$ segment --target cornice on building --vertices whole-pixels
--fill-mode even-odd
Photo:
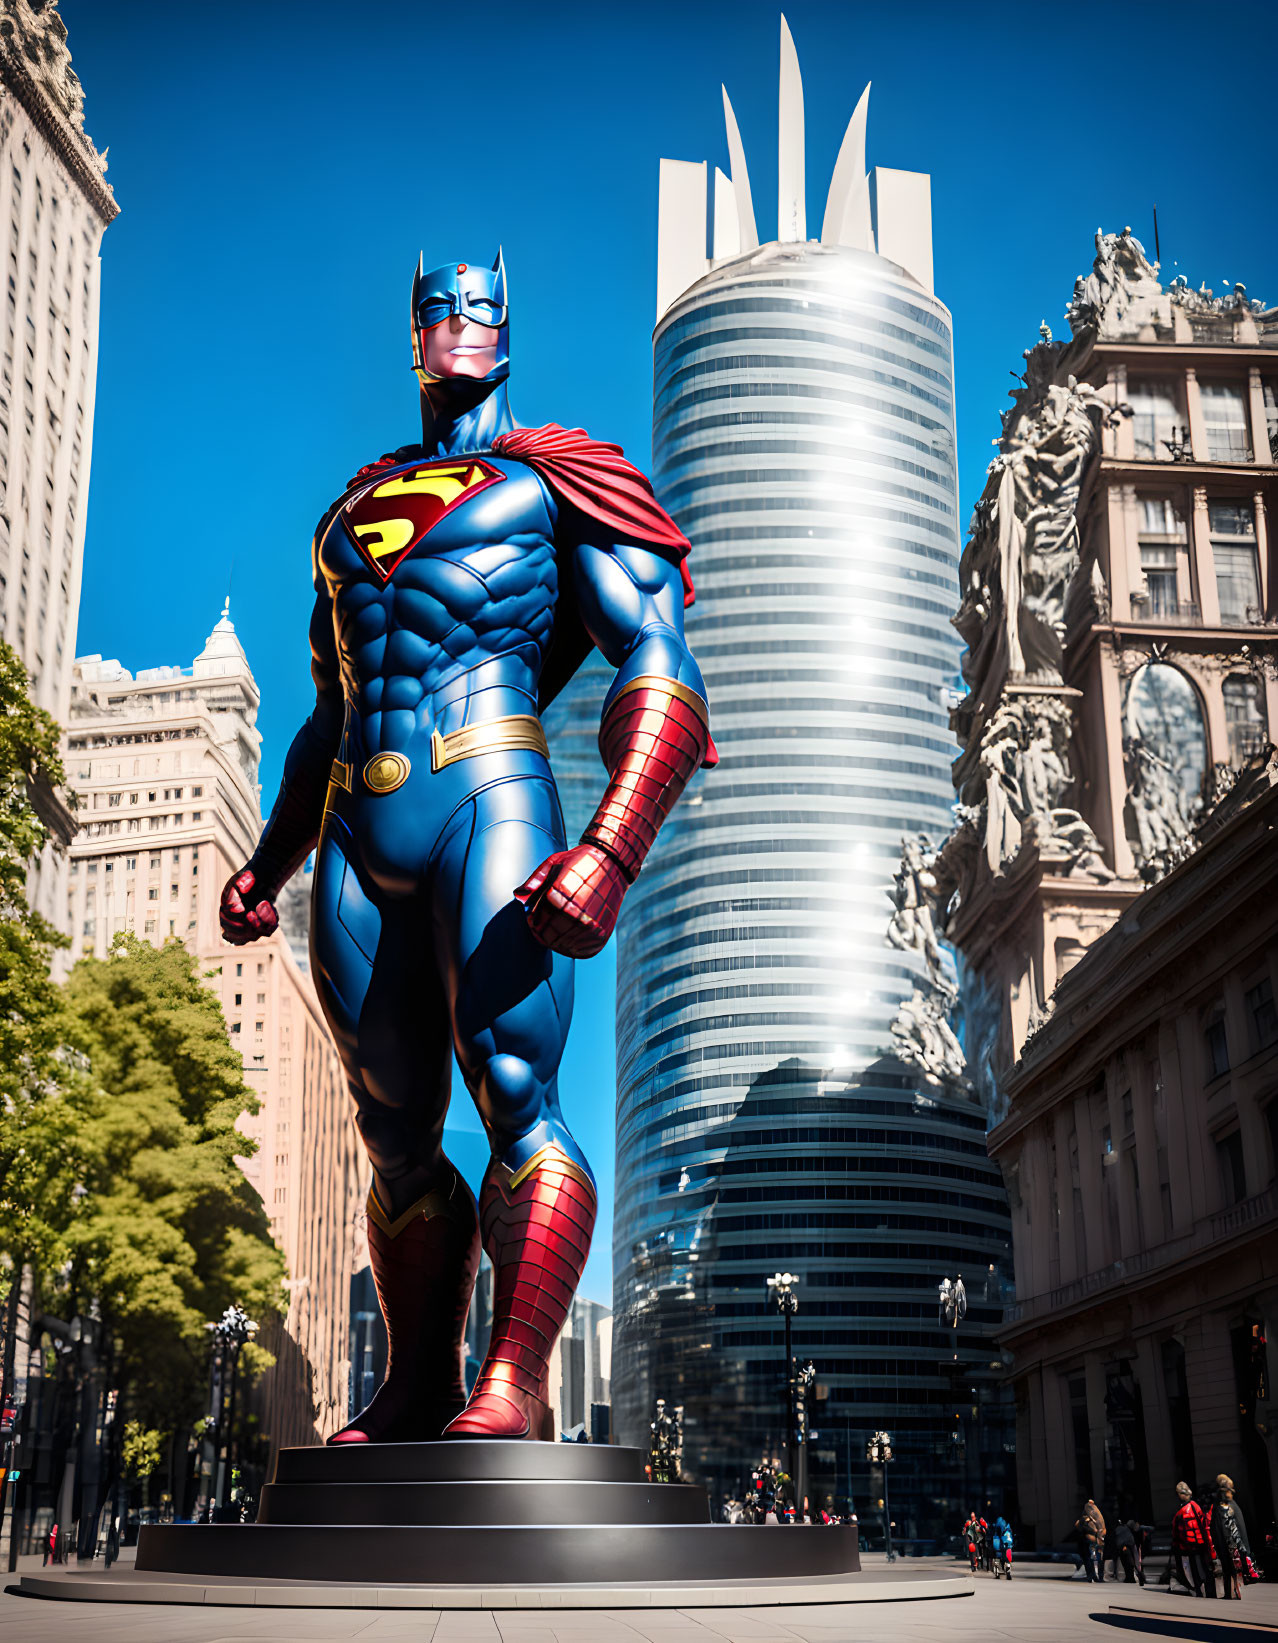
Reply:
[[[1036,1342],[1050,1343],[1051,1354],[1077,1349],[1074,1342],[1060,1340],[1073,1321],[1085,1316],[1089,1343],[1113,1334],[1125,1336],[1132,1334],[1132,1310],[1139,1297],[1165,1290],[1172,1314],[1183,1309],[1186,1279],[1207,1270],[1219,1275],[1208,1287],[1217,1305],[1263,1290],[1278,1274],[1278,1241],[1268,1234],[1278,1223],[1278,1186],[1272,1186],[1254,1198],[1201,1218],[1184,1234],[1007,1307],[1005,1326],[996,1337],[1001,1347],[1014,1351],[1023,1370]],[[1248,1255],[1250,1263],[1240,1268],[1240,1255]]]
[[[0,20],[0,83],[15,97],[59,158],[105,228],[120,212],[110,185],[105,180],[106,154],[98,151],[82,127],[82,98],[79,81],[70,68],[65,26],[51,3],[36,14],[27,0],[4,0]]]

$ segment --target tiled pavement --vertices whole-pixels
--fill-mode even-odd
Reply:
[[[1108,1582],[1098,1587],[1056,1572],[1036,1574],[1027,1566],[1012,1584],[981,1576],[974,1596],[933,1601],[818,1607],[704,1610],[375,1612],[367,1610],[270,1609],[55,1603],[0,1595],[0,1643],[56,1643],[80,1639],[103,1643],[373,1643],[845,1643],[1092,1643],[1144,1636],[1179,1637],[1214,1643],[1278,1635],[1278,1585],[1248,1588],[1241,1603],[1195,1601],[1152,1586],[1146,1589]],[[1124,1608],[1140,1611],[1134,1619],[1111,1611]],[[1246,1632],[1227,1623],[1247,1621]],[[911,1559],[906,1573],[921,1567]],[[867,1568],[881,1561],[867,1556]]]

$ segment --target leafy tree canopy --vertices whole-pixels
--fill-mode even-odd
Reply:
[[[43,1273],[65,1261],[64,1231],[71,1195],[80,1177],[80,1153],[75,1116],[61,1095],[60,1083],[77,1078],[79,1070],[64,1054],[65,1024],[60,994],[50,974],[53,949],[66,941],[30,909],[25,896],[29,869],[51,837],[32,801],[32,789],[50,790],[64,779],[55,720],[29,700],[24,664],[9,646],[0,642],[0,1253],[10,1258],[0,1277],[0,1293],[7,1293],[11,1274],[27,1261]]]
[[[235,1161],[257,1147],[234,1127],[241,1113],[257,1111],[258,1101],[244,1083],[240,1059],[230,1046],[218,1001],[200,978],[195,960],[177,940],[157,949],[126,934],[117,936],[109,959],[84,959],[74,967],[65,989],[69,1036],[92,1070],[74,1086],[86,1192],[67,1232],[76,1289],[96,1297],[121,1353],[119,1377],[129,1388],[129,1410],[144,1422],[170,1428],[191,1418],[203,1393],[208,1351],[206,1324],[234,1301],[256,1316],[282,1307],[283,1256],[271,1240],[264,1206]]]

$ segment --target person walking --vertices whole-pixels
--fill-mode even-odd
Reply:
[[[995,1579],[1004,1574],[1009,1580],[1012,1576],[1012,1559],[1013,1533],[1010,1524],[1004,1515],[1000,1514],[996,1519],[992,1529],[991,1541],[993,1556],[993,1571]]]
[[[1124,1573],[1124,1582],[1145,1585],[1141,1548],[1142,1540],[1142,1527],[1135,1519],[1118,1523],[1114,1533],[1114,1543],[1117,1561],[1121,1563]]]
[[[962,1531],[963,1540],[967,1549],[972,1572],[977,1572],[978,1564],[978,1546],[979,1520],[974,1509],[964,1524]]]
[[[1222,1582],[1222,1596],[1227,1599],[1241,1599],[1243,1578],[1251,1554],[1244,1519],[1234,1497],[1233,1480],[1223,1473],[1216,1478],[1217,1496],[1211,1512],[1211,1536],[1220,1559]]]
[[[1214,1558],[1215,1552],[1208,1513],[1194,1498],[1192,1488],[1183,1480],[1175,1486],[1179,1505],[1172,1522],[1172,1546],[1173,1566],[1178,1580],[1196,1596],[1215,1598]]]
[[[1103,1515],[1093,1499],[1088,1497],[1074,1528],[1082,1539],[1088,1582],[1104,1583],[1103,1551],[1106,1534],[1106,1525]]]

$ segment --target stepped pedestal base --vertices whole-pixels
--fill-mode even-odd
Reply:
[[[162,1525],[142,1530],[136,1566],[138,1573],[261,1579],[499,1585],[757,1580],[760,1564],[759,1528],[710,1525],[706,1492],[691,1485],[652,1484],[645,1475],[641,1451],[610,1446],[496,1441],[451,1442],[282,1450],[273,1481],[263,1491],[256,1525]],[[859,1570],[856,1529],[795,1526],[768,1538],[768,1574],[787,1580],[846,1575]]]
[[[713,1525],[703,1490],[689,1485],[653,1485],[645,1476],[641,1451],[594,1445],[461,1441],[283,1450],[254,1524],[154,1526],[142,1529],[135,1568],[27,1574],[14,1589],[35,1596],[87,1601],[235,1604],[286,1607],[454,1608],[685,1607],[844,1603],[964,1595],[973,1589],[970,1576],[927,1572],[862,1575],[855,1527]]]

